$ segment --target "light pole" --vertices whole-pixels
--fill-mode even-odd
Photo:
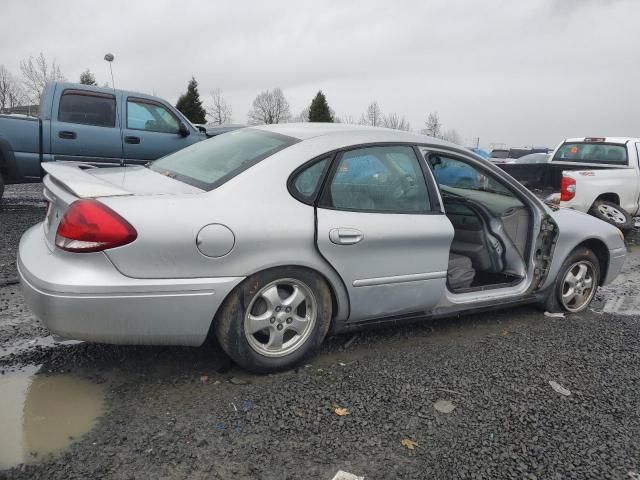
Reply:
[[[115,99],[116,92],[115,89],[115,85],[112,68],[112,63],[114,59],[114,55],[110,53],[106,53],[103,59],[108,62],[110,70],[112,81],[112,87],[114,94],[114,101]],[[116,117],[118,121],[118,125],[120,129],[120,135],[122,139],[122,125],[120,121],[119,114],[119,108],[116,104]],[[122,148],[121,153],[120,166],[123,167],[124,165],[124,146],[121,141]]]
[[[109,63],[111,77],[112,79],[112,88],[115,89],[115,85],[114,80],[112,68],[112,63],[114,59],[114,55],[110,53],[106,53],[103,59]]]

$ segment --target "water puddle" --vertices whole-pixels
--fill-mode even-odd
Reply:
[[[64,374],[46,375],[35,375],[39,367],[31,366],[14,373],[10,373],[0,376],[0,469],[9,468],[18,464],[33,462],[44,455],[59,452],[92,428],[97,417],[101,415],[103,407],[103,392],[101,387],[85,380]]]

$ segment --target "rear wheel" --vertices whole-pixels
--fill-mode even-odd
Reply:
[[[214,320],[214,331],[221,346],[231,358],[245,369],[258,372],[276,371],[293,367],[316,350],[321,344],[328,330],[332,314],[331,296],[327,284],[318,274],[302,268],[292,267],[269,269],[249,277],[229,295]]]
[[[629,230],[633,228],[634,224],[633,218],[631,216],[628,212],[618,205],[612,202],[601,200],[597,200],[589,211],[590,214],[615,226],[622,230]]]
[[[572,313],[577,313],[587,308],[596,293],[600,280],[600,268],[598,259],[591,250],[581,247],[570,254],[563,264],[557,277],[554,287],[546,301],[545,307],[550,311],[564,311]]]

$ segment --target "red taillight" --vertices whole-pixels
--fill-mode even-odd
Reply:
[[[576,181],[572,178],[563,176],[561,181],[561,185],[560,200],[563,201],[568,201],[574,198],[576,193]]]
[[[115,212],[105,205],[95,200],[79,200],[72,203],[59,224],[55,242],[57,247],[70,252],[95,252],[125,245],[134,241],[137,237],[137,232],[128,222]]]

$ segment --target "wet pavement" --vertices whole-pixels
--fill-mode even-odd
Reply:
[[[535,308],[525,307],[395,328],[379,329],[328,339],[319,355],[294,371],[260,376],[249,374],[235,367],[212,341],[196,348],[116,346],[56,341],[24,305],[18,285],[13,284],[15,250],[21,233],[45,214],[37,186],[8,187],[0,219],[0,478],[118,478],[191,478],[331,479],[340,469],[367,478],[561,478],[628,479],[640,472],[640,323],[637,287],[640,274],[640,235],[633,233],[627,239],[630,254],[621,277],[599,291],[589,311],[563,318],[548,318]]]

